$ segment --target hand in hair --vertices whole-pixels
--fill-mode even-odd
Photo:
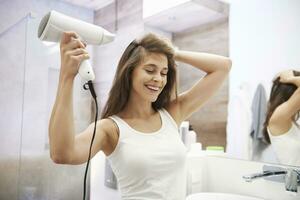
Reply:
[[[268,127],[272,135],[278,136],[286,133],[291,127],[292,123],[296,123],[299,114],[300,106],[300,75],[298,71],[291,70],[287,70],[280,73],[279,75],[273,83],[267,116],[268,116],[265,125],[265,132],[267,127]],[[280,84],[276,81],[279,77]],[[264,135],[268,135],[266,131]]]
[[[280,75],[280,82],[284,83],[288,83],[296,85],[298,88],[300,85],[300,76],[296,76],[294,75],[294,71],[292,70],[285,70],[287,71],[283,71]]]

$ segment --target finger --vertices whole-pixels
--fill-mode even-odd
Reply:
[[[297,80],[294,76],[294,78],[292,78],[280,80],[281,83],[292,84],[297,85]]]
[[[91,57],[87,54],[80,54],[82,55],[75,56],[71,56],[71,58],[77,60],[79,62],[81,62],[86,59],[89,59]]]
[[[79,37],[75,39],[78,40],[84,45],[85,48],[87,45],[87,43],[79,36]]]
[[[283,83],[293,83],[294,79],[290,77],[285,76],[281,76],[280,78],[280,82]]]
[[[284,77],[280,77],[280,80],[278,80],[282,83],[288,83],[288,79]]]
[[[293,71],[287,70],[289,71],[286,71],[282,73],[281,73],[280,77],[280,81],[283,82],[290,82],[293,77],[294,79],[294,76]]]
[[[61,39],[61,43],[64,44],[66,44],[70,42],[71,40],[71,38],[79,38],[79,36],[76,32],[72,31],[66,31],[64,32],[63,33]]]
[[[76,48],[78,49],[74,49],[67,52],[69,55],[74,56],[75,56],[83,54],[88,54],[88,51],[86,49],[80,48]]]
[[[83,42],[79,39],[75,38],[74,37],[68,46],[70,49],[79,48],[85,48],[85,46]]]
[[[82,40],[82,42],[86,48],[87,44],[87,43]]]

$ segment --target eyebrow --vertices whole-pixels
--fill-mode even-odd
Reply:
[[[158,68],[158,66],[154,64],[150,63],[143,66],[148,66]],[[163,67],[162,71],[163,70],[168,70],[168,67]]]

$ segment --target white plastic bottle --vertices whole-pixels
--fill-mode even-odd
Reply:
[[[186,143],[186,146],[188,150],[189,152],[191,148],[191,145],[197,142],[197,136],[195,131],[193,130],[192,125],[189,125],[189,130],[187,135],[186,136],[186,141],[185,139]]]
[[[186,146],[186,144],[187,137],[189,130],[189,121],[183,121],[180,126],[180,133],[182,141]]]

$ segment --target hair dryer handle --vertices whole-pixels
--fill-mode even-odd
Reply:
[[[88,59],[86,59],[82,61],[79,68],[79,73],[81,77],[87,81],[93,81],[95,79],[95,75],[93,71],[92,67]]]

